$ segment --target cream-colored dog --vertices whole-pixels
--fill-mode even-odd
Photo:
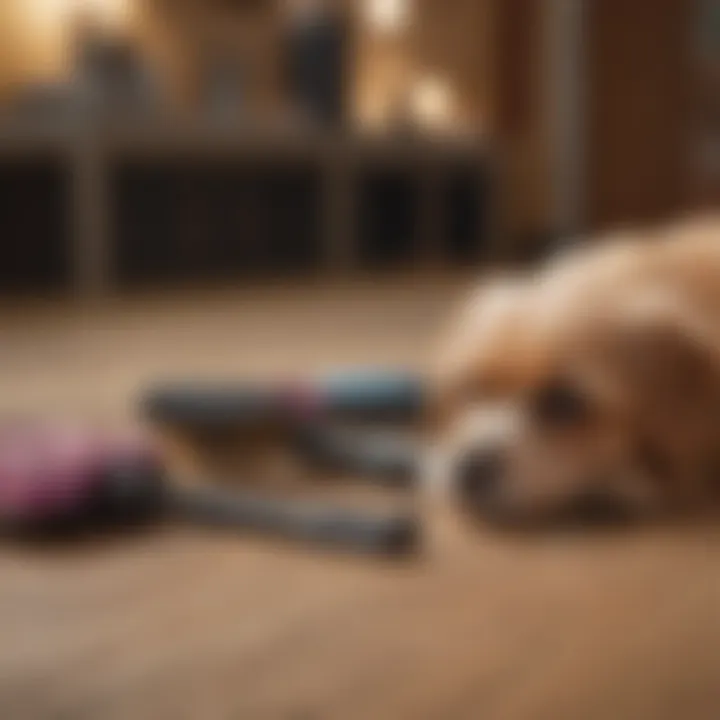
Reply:
[[[706,218],[648,231],[619,233],[565,254],[537,273],[495,278],[482,285],[456,319],[443,347],[435,381],[432,451],[428,469],[431,482],[453,496],[461,507],[489,520],[521,523],[580,517],[696,513],[720,505],[720,218]]]

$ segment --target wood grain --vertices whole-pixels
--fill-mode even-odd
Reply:
[[[7,546],[0,549],[0,717],[14,720],[81,719],[395,719],[610,720],[713,719],[720,715],[720,581],[720,533],[711,528],[642,531],[615,536],[515,538],[466,531],[435,517],[426,554],[418,562],[396,565],[344,558],[188,529],[173,529],[76,548],[44,550]],[[85,308],[63,304],[1,309],[0,397],[4,409],[125,420],[132,414],[129,399],[152,377],[207,373],[233,377],[304,371],[350,362],[424,364],[433,330],[465,285],[459,281],[417,279],[413,281],[136,298]]]

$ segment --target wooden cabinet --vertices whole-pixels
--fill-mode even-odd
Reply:
[[[72,286],[72,234],[71,177],[68,166],[60,155],[43,153],[32,153],[23,158],[11,157],[0,164],[0,291],[53,291]]]
[[[213,128],[164,129],[157,127],[124,132],[86,132],[53,137],[53,151],[41,161],[36,160],[38,138],[28,131],[0,135],[0,221],[4,230],[0,250],[0,290],[27,283],[46,289],[60,285],[88,293],[147,283],[204,281],[395,268],[480,263],[492,251],[490,202],[494,171],[484,143],[386,139],[371,141],[351,137],[241,132],[219,133]]]

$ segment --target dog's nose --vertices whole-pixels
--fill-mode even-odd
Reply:
[[[485,449],[472,452],[462,460],[458,469],[457,482],[457,488],[461,502],[466,502],[475,505],[489,499],[496,492],[504,467],[504,460],[503,453],[496,449]]]

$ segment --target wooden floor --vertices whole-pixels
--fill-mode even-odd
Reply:
[[[642,532],[602,537],[503,538],[486,532],[469,535],[436,518],[424,558],[397,565],[335,557],[260,542],[179,529],[73,549],[0,548],[0,719],[50,719],[354,719],[611,720],[720,718],[720,532],[706,528]],[[158,376],[296,373],[346,363],[402,363],[422,367],[433,331],[461,289],[460,282],[412,282],[203,294],[112,302],[93,308],[45,305],[0,309],[0,400],[3,410],[125,419],[132,415],[132,398],[147,381]]]

